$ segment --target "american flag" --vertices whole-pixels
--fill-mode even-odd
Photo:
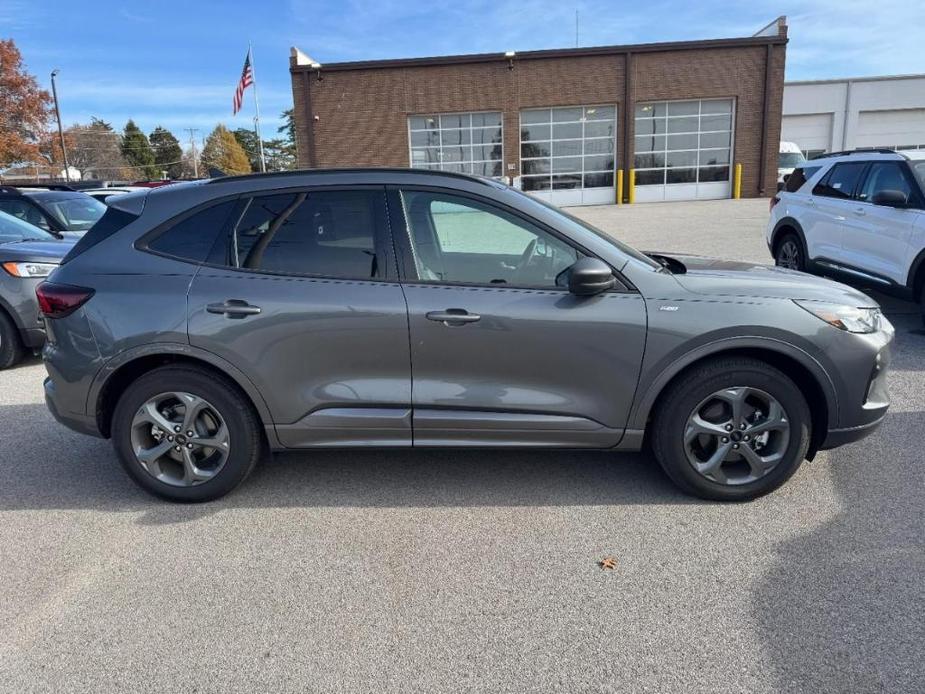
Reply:
[[[243,97],[245,89],[253,84],[253,73],[251,65],[251,56],[249,50],[246,57],[241,77],[237,86],[233,99],[233,116],[241,109],[243,101]]]

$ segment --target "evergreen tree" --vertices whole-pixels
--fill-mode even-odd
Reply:
[[[145,178],[151,180],[158,180],[161,176],[161,170],[156,166],[154,153],[147,138],[131,119],[125,125],[121,146],[122,153],[128,163],[134,167],[135,175],[139,178]]]
[[[224,125],[219,124],[207,138],[201,156],[201,168],[200,175],[206,175],[209,169],[217,169],[228,175],[243,174],[251,172],[250,162],[247,155],[232,133]]]
[[[174,179],[182,177],[182,159],[183,153],[178,140],[169,130],[157,126],[149,137],[158,171],[167,171],[168,178]]]

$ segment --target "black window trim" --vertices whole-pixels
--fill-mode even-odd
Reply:
[[[605,293],[638,293],[636,287],[613,265],[554,228],[504,203],[463,190],[423,184],[388,184],[387,188],[390,225],[393,229],[393,239],[399,272],[399,280],[402,284],[467,288],[479,288],[499,290],[528,290],[569,294],[568,288],[559,286],[460,282],[422,279],[418,277],[416,266],[414,262],[409,229],[400,195],[403,190],[423,191],[469,199],[491,208],[498,209],[540,229],[586,256],[600,259],[608,265],[617,281],[616,286]]]
[[[215,240],[215,244],[204,262],[198,263],[201,267],[246,274],[348,282],[367,282],[393,284],[399,280],[388,214],[386,186],[382,184],[338,184],[330,185],[316,184],[309,186],[303,186],[257,190],[226,197],[236,197],[240,204],[232,211]],[[227,235],[234,233],[252,199],[257,197],[318,192],[353,191],[359,190],[381,191],[382,195],[381,208],[384,223],[375,227],[373,231],[374,244],[382,247],[385,272],[382,277],[350,277],[320,274],[286,272],[260,269],[242,268],[226,263],[217,263],[212,260],[217,247]],[[221,200],[217,198],[212,203]]]
[[[885,207],[881,205],[875,205],[871,200],[863,200],[858,197],[859,193],[864,187],[870,175],[873,165],[881,163],[894,164],[899,166],[902,175],[905,179],[910,188],[911,193],[909,203],[903,209],[925,209],[925,199],[922,198],[925,193],[919,189],[918,181],[909,168],[908,160],[881,159],[883,160],[871,160],[863,172],[862,177],[857,186],[853,199],[856,203],[871,205],[878,207]]]

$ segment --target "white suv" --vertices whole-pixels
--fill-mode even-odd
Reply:
[[[858,150],[827,155],[808,161],[789,176],[783,189],[771,201],[770,217],[766,236],[768,245],[777,265],[802,271],[839,275],[840,279],[852,279],[919,301],[925,318],[925,149],[899,153],[889,150]]]

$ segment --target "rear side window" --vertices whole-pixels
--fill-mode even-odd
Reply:
[[[136,220],[138,216],[113,208],[108,208],[104,214],[78,241],[62,261],[63,265],[105,239],[119,231],[130,223]]]
[[[185,216],[147,243],[147,248],[155,252],[198,263],[205,262],[218,236],[225,227],[237,200],[228,200]]]
[[[814,167],[798,167],[788,176],[784,189],[788,192],[797,192],[821,167],[816,166]]]
[[[850,199],[853,195],[859,179],[867,164],[866,162],[846,162],[835,164],[830,171],[813,189],[813,195],[845,199]]]
[[[372,279],[384,276],[384,252],[377,248],[377,239],[384,227],[384,192],[380,190],[342,190],[338,191],[314,191],[257,196],[251,199],[231,235],[225,263],[237,268],[274,273],[360,279]]]

